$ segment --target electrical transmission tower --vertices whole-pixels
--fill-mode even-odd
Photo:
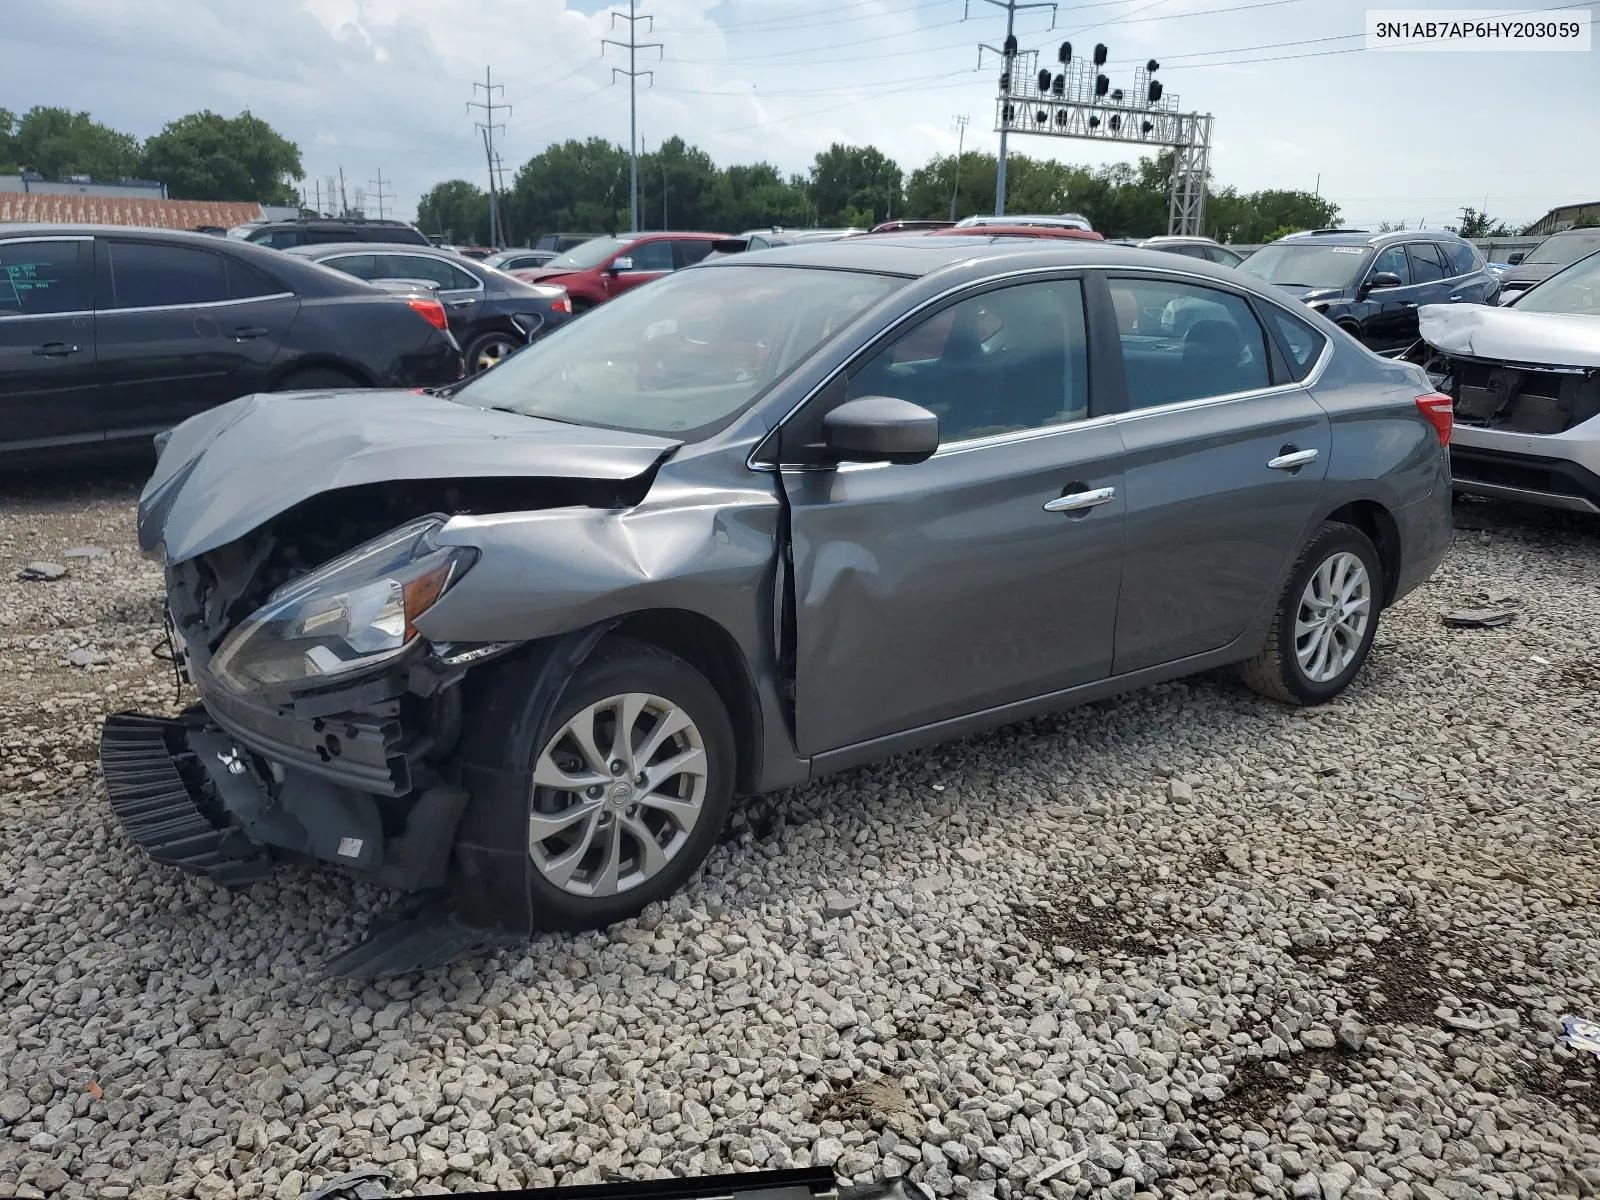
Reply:
[[[618,21],[628,21],[629,39],[625,42],[607,38],[602,40],[602,55],[607,45],[627,49],[629,56],[629,67],[625,70],[619,67],[613,67],[613,83],[619,74],[629,78],[630,97],[630,232],[639,232],[639,206],[636,92],[637,79],[641,76],[648,77],[653,85],[653,71],[639,71],[636,66],[636,55],[639,50],[656,49],[664,54],[662,43],[637,43],[637,24],[641,21],[650,22],[647,32],[653,32],[653,17],[636,13],[636,0],[629,0],[629,13],[625,15],[619,12],[613,13],[612,29],[615,30]]]
[[[1018,0],[982,0],[995,7],[1004,9],[1007,14],[1006,36],[1001,49],[985,44],[979,44],[979,65],[981,69],[984,49],[1003,58],[1003,79],[1009,80],[1014,77],[1019,55],[1017,39],[1014,28],[1015,17],[1018,12],[1047,8],[1051,9],[1051,30],[1055,28],[1057,4],[1046,0],[1025,3]],[[996,187],[995,216],[1003,216],[1005,212],[1007,161],[1007,131],[1003,126],[1000,132]],[[967,1],[962,20],[967,19],[971,0]]]
[[[392,193],[385,192],[384,187],[386,182],[383,176],[379,168],[376,181],[369,181],[369,186],[373,189],[370,193],[377,206],[377,216],[379,220],[384,219],[385,211],[385,202],[394,198]]]
[[[495,130],[505,130],[505,123],[495,121],[495,112],[502,109],[509,115],[512,110],[512,105],[496,103],[495,94],[504,92],[503,85],[492,85],[492,69],[486,66],[486,78],[482,84],[474,82],[474,100],[467,103],[469,108],[481,108],[485,113],[485,119],[474,126],[482,132],[489,175],[490,227],[490,243],[498,248],[500,243],[495,181],[495,167],[496,159],[493,146]],[[475,98],[480,87],[484,90],[486,100],[479,102]]]

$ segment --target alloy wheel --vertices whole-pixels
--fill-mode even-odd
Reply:
[[[1327,683],[1340,675],[1358,655],[1372,611],[1372,580],[1360,557],[1343,550],[1325,559],[1308,580],[1300,600],[1295,623],[1295,653],[1301,672],[1312,683]]]
[[[573,714],[549,740],[536,761],[533,777],[534,794],[529,817],[528,851],[536,868],[553,885],[576,896],[603,897],[634,889],[661,872],[686,843],[701,814],[707,790],[708,761],[702,735],[686,711],[669,700],[649,693],[630,692],[595,701]]]
[[[485,371],[494,366],[514,352],[517,347],[510,338],[496,338],[483,343],[473,361],[473,373]]]

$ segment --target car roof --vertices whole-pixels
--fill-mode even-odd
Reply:
[[[1140,240],[1135,244],[1142,245],[1197,244],[1206,245],[1217,245],[1215,239],[1196,235],[1160,235]]]
[[[624,241],[635,242],[668,238],[702,240],[716,240],[729,236],[722,233],[712,233],[697,231],[642,231],[638,233],[619,233],[615,235],[599,235],[603,237],[611,236]]]
[[[326,254],[390,252],[413,254],[426,254],[430,251],[442,258],[452,261],[475,261],[453,249],[407,242],[396,242],[350,241],[352,242],[315,243],[279,249],[278,253],[292,254],[300,257],[315,258]]]
[[[1056,266],[1069,267],[1082,266],[1175,269],[1173,255],[1119,246],[1106,242],[1074,239],[992,237],[977,233],[970,237],[944,236],[939,237],[889,234],[793,245],[762,251],[758,261],[738,254],[712,260],[690,269],[732,269],[758,266],[805,267],[854,271],[919,278],[962,263],[992,264],[997,271]],[[1200,260],[1181,259],[1183,272],[1208,275],[1235,288],[1241,287],[1281,301],[1283,295],[1265,283],[1259,287],[1235,270]]]
[[[1443,230],[1423,230],[1419,229],[1374,233],[1356,230],[1346,231],[1316,231],[1291,235],[1278,239],[1278,243],[1326,245],[1383,246],[1402,241],[1434,240],[1441,241],[1460,241],[1459,235]]]
[[[1069,225],[1017,224],[991,224],[962,227],[958,226],[922,231],[923,236],[936,237],[960,237],[964,236],[1075,240],[1103,242],[1103,237],[1096,232]]]

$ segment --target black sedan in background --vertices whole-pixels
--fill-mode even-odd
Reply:
[[[468,374],[484,370],[571,318],[573,306],[564,286],[524,282],[486,264],[446,250],[402,245],[350,243],[297,247],[285,252],[367,281],[403,280],[427,287],[444,305],[452,332],[465,350]]]
[[[465,367],[440,302],[428,295],[397,296],[272,249],[197,233],[103,226],[15,225],[0,230],[0,458],[9,468],[84,450],[146,449],[152,436],[203,410],[250,393],[328,388],[436,386],[460,379]]]
[[[1474,245],[1449,232],[1421,230],[1374,234],[1359,230],[1317,230],[1282,238],[1256,251],[1237,268],[1285,291],[1334,322],[1376,353],[1393,356],[1410,347],[1418,338],[1418,307],[1426,303],[1490,303],[1499,285]]]

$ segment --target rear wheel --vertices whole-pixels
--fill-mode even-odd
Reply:
[[[277,392],[334,388],[354,388],[366,386],[351,375],[335,368],[312,367],[292,371],[279,380],[270,390]]]
[[[732,794],[736,750],[730,720],[714,688],[688,664],[650,644],[614,638],[602,644],[575,672],[543,728],[533,731],[520,703],[498,704],[487,710],[477,756],[501,764],[493,773],[468,774],[473,807],[492,807],[501,838],[518,837],[521,852],[497,855],[495,871],[503,875],[478,891],[503,898],[526,896],[526,919],[532,928],[572,930],[602,927],[632,916],[681,887],[704,860],[726,820]],[[467,917],[506,925],[503,913],[471,911]]]
[[[493,331],[480,336],[471,343],[466,354],[467,369],[469,374],[477,374],[494,366],[521,348],[525,341],[503,331]]]
[[[1295,705],[1313,705],[1332,699],[1346,689],[1364,664],[1376,631],[1385,583],[1374,544],[1359,529],[1328,521],[1319,527],[1298,558],[1283,594],[1263,653],[1237,666],[1242,681],[1261,694]]]

